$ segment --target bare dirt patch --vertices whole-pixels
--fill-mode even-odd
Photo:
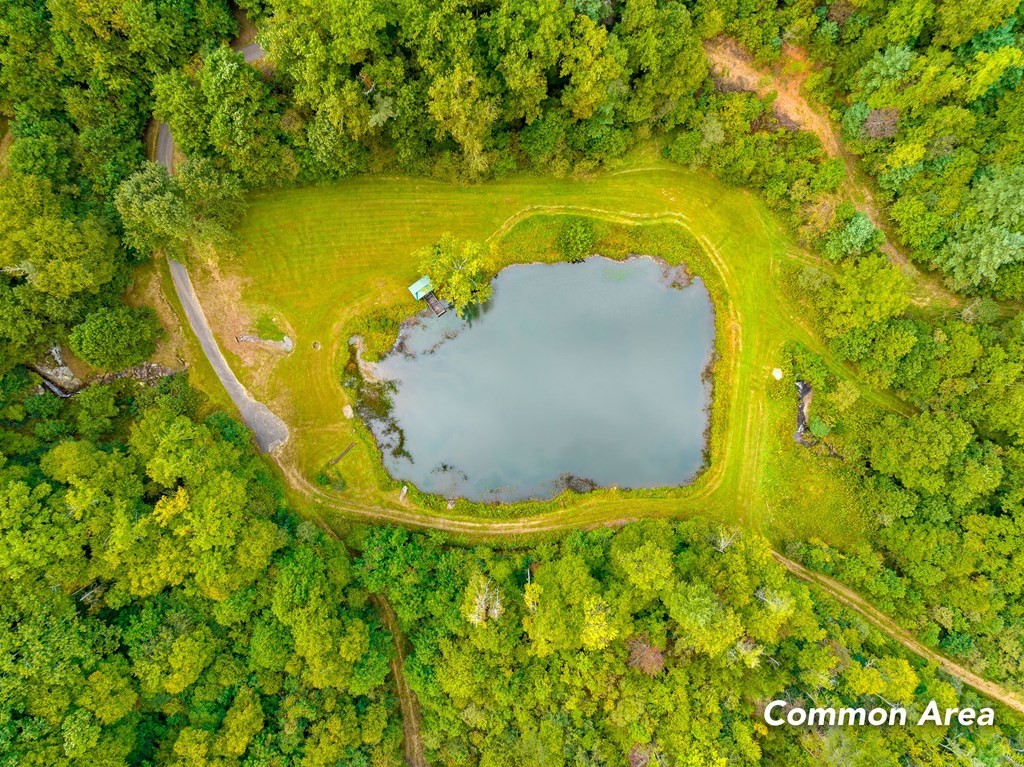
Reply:
[[[153,309],[163,330],[163,336],[158,340],[156,352],[150,357],[150,361],[170,369],[183,369],[186,365],[187,354],[184,330],[177,314],[168,300],[164,292],[161,273],[153,262],[135,270],[133,280],[124,297],[125,304],[133,307],[148,306]]]
[[[418,699],[409,686],[404,673],[405,659],[411,645],[398,625],[397,618],[391,605],[383,595],[372,595],[371,600],[374,604],[385,628],[392,635],[396,655],[389,662],[395,680],[402,720],[403,734],[403,746],[406,763],[410,767],[428,767],[421,735],[421,715]]]
[[[237,8],[232,10],[234,18],[238,26],[238,34],[232,44],[238,47],[254,42],[257,34],[257,28],[254,22],[248,18],[244,10]]]
[[[13,134],[5,120],[1,126],[2,130],[0,130],[0,176],[6,175],[8,167],[7,159],[10,146],[13,141]]]
[[[838,134],[830,120],[810,105],[802,93],[802,88],[811,71],[804,52],[793,46],[785,46],[780,59],[769,72],[756,67],[750,54],[736,41],[730,38],[719,37],[705,43],[704,48],[709,60],[716,83],[731,89],[754,92],[762,98],[773,92],[777,94],[774,106],[777,117],[817,135],[829,156],[839,156],[841,151]]]
[[[199,267],[202,277],[194,282],[196,292],[211,328],[218,342],[224,350],[240,360],[245,368],[245,381],[257,391],[265,391],[276,363],[284,353],[265,344],[246,343],[237,339],[241,336],[253,333],[258,310],[244,300],[243,295],[247,280],[242,276],[221,270],[215,263],[209,262]],[[274,314],[283,332],[294,339],[294,331],[279,314]]]

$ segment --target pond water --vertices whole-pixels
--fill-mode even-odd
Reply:
[[[487,501],[550,498],[570,486],[580,490],[598,487],[642,488],[679,485],[691,480],[702,466],[710,392],[701,375],[713,354],[714,322],[711,298],[699,278],[685,287],[685,274],[645,257],[621,262],[595,257],[578,264],[533,264],[508,267],[495,278],[493,298],[479,316],[467,322],[451,311],[439,318],[422,314],[404,328],[396,348],[375,366],[375,375],[393,383],[391,422],[369,419],[391,476],[445,497]]]

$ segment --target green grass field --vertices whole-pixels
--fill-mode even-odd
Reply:
[[[753,194],[658,160],[648,160],[640,167],[599,175],[588,181],[521,177],[474,186],[457,186],[419,179],[372,177],[354,179],[332,186],[255,194],[240,230],[238,254],[221,258],[220,272],[244,277],[243,297],[253,316],[270,314],[295,330],[296,349],[260,380],[246,380],[246,371],[235,368],[242,380],[289,424],[293,436],[278,461],[292,488],[313,478],[353,440],[357,445],[337,467],[347,484],[343,493],[317,491],[315,501],[295,493],[309,513],[341,520],[346,502],[381,508],[409,508],[393,487],[381,487],[378,458],[341,411],[348,400],[337,375],[348,354],[344,329],[354,318],[378,308],[403,303],[410,314],[420,310],[405,288],[420,275],[412,252],[448,231],[463,239],[495,239],[501,244],[504,261],[536,260],[548,251],[529,239],[530,226],[551,214],[582,213],[622,225],[668,224],[688,229],[705,252],[691,266],[706,279],[716,300],[720,361],[716,367],[711,467],[690,487],[639,493],[600,491],[547,504],[543,516],[566,526],[582,526],[649,516],[700,514],[757,529],[775,540],[816,536],[842,547],[859,537],[864,527],[846,485],[826,463],[792,442],[796,408],[792,377],[776,383],[769,372],[784,360],[783,344],[795,339],[823,356],[835,373],[850,378],[854,373],[832,357],[811,331],[805,308],[792,301],[784,277],[787,265],[815,261]],[[899,401],[862,387],[866,399],[891,409],[906,409]],[[447,516],[481,513],[459,506]]]

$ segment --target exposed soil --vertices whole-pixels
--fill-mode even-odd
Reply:
[[[235,7],[232,14],[238,26],[238,34],[233,42],[233,47],[240,47],[246,45],[255,41],[257,30],[255,23],[249,19],[244,10]]]
[[[853,202],[886,237],[881,249],[898,269],[913,282],[918,295],[914,302],[921,305],[936,302],[951,306],[961,305],[961,298],[945,288],[937,277],[922,273],[910,260],[893,236],[892,223],[875,200],[871,183],[858,166],[857,159],[842,143],[839,128],[829,115],[825,106],[811,103],[801,91],[813,68],[805,52],[797,46],[784,45],[781,58],[767,71],[756,66],[751,55],[735,39],[719,37],[704,43],[704,49],[710,63],[713,78],[720,89],[750,91],[761,97],[776,92],[775,113],[781,123],[794,125],[817,136],[827,154],[842,160],[846,168],[846,179],[841,190],[843,196]]]
[[[131,306],[147,306],[153,309],[163,330],[163,335],[157,343],[156,351],[149,360],[167,368],[180,369],[186,366],[186,345],[184,330],[177,314],[172,307],[163,291],[161,272],[157,269],[136,270],[131,287],[126,291],[125,302]]]
[[[240,360],[246,369],[246,378],[256,391],[265,391],[276,362],[284,352],[271,344],[247,342],[239,339],[247,337],[255,326],[256,313],[252,311],[243,299],[245,279],[236,273],[221,272],[215,263],[208,263],[201,268],[209,274],[198,282],[196,290],[214,334],[223,348]],[[294,332],[284,319],[278,316],[282,332],[295,339]]]
[[[772,70],[767,72],[756,67],[750,54],[735,40],[724,36],[705,42],[704,49],[709,60],[714,78],[721,87],[753,92],[762,97],[772,92],[776,92],[775,110],[777,115],[802,129],[815,133],[830,156],[840,156],[841,148],[837,132],[828,118],[810,105],[801,90],[811,70],[802,51],[794,46],[784,46],[782,57]]]
[[[9,130],[9,126],[5,123],[1,132],[0,130],[0,176],[6,175],[7,169],[7,157],[13,138],[13,133]]]

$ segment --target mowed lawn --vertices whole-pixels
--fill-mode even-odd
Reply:
[[[534,213],[581,212],[628,222],[663,221],[686,227],[702,244],[723,285],[716,307],[723,358],[716,373],[716,406],[723,410],[713,438],[711,468],[690,488],[672,490],[653,498],[603,491],[574,500],[560,513],[580,526],[650,516],[701,514],[758,529],[778,541],[793,536],[815,535],[840,546],[856,540],[863,526],[842,482],[792,441],[796,400],[780,390],[769,397],[769,387],[793,387],[792,379],[776,383],[769,373],[783,359],[782,344],[795,338],[822,354],[826,352],[798,308],[789,304],[780,283],[785,263],[812,259],[754,195],[658,160],[622,172],[601,174],[589,181],[520,177],[468,187],[410,178],[371,177],[348,180],[333,186],[255,194],[239,231],[238,253],[219,262],[219,272],[244,278],[243,298],[253,316],[269,311],[295,330],[296,349],[275,363],[272,375],[256,377],[238,368],[237,374],[290,425],[292,437],[279,460],[287,477],[312,479],[352,441],[358,442],[341,464],[349,487],[338,497],[357,503],[399,507],[398,492],[380,490],[372,478],[375,458],[341,414],[347,399],[337,376],[349,343],[340,331],[347,320],[376,305],[407,301],[410,314],[418,309],[405,288],[421,275],[412,252],[449,231],[462,239],[501,239],[502,233]],[[895,409],[901,404],[865,389],[865,396]],[[829,365],[843,376],[853,373],[826,355]]]

